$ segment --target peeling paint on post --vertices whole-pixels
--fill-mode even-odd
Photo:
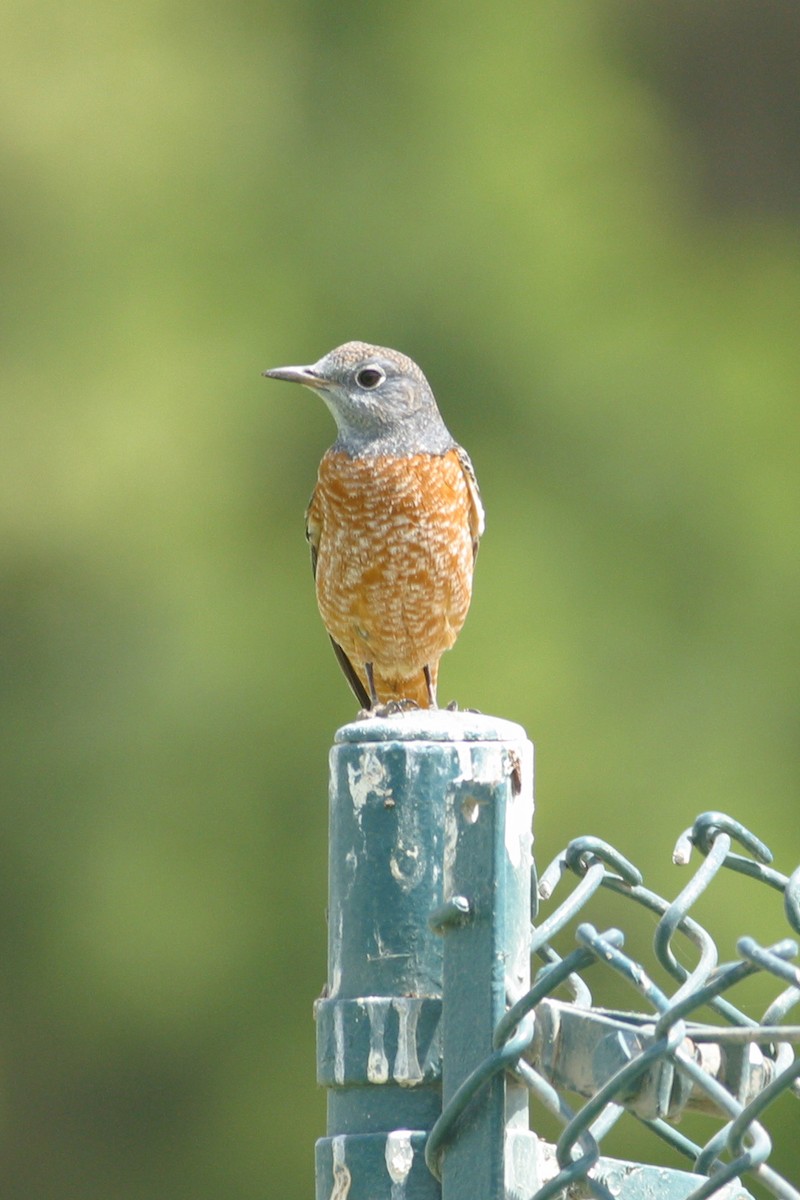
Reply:
[[[355,722],[339,730],[331,754],[328,994],[316,1004],[318,1081],[328,1089],[327,1135],[316,1144],[316,1200],[433,1200],[475,1197],[474,1179],[463,1193],[447,1180],[468,1170],[472,1151],[444,1153],[444,1189],[425,1166],[425,1139],[442,1111],[442,1038],[449,1035],[453,1055],[461,1043],[464,1061],[447,1060],[444,1075],[445,1094],[453,1092],[475,1058],[491,1052],[492,1022],[504,1011],[506,991],[524,990],[528,976],[529,881],[531,865],[532,749],[520,725],[479,714],[424,710]],[[433,931],[429,920],[477,865],[473,849],[488,855],[483,875],[478,867],[476,892],[509,886],[514,917],[503,900],[501,917],[491,923],[490,938],[510,936],[512,943],[494,946],[495,965],[487,976],[485,963],[468,964],[472,931],[460,949],[444,947],[450,936]],[[504,1132],[525,1138],[524,1098],[502,1077],[494,1083],[493,1122],[500,1121],[499,1155],[503,1157]],[[460,1008],[467,998],[467,1011],[442,1015],[442,999],[446,952]],[[486,910],[480,897],[481,931],[485,931]]]

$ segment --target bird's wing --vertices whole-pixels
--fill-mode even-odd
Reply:
[[[473,562],[477,555],[480,538],[484,532],[485,524],[485,514],[474,469],[468,454],[462,447],[458,446],[456,451],[464,476],[467,485],[470,503],[469,520],[473,551]]]
[[[314,578],[316,579],[317,562],[323,523],[321,508],[318,498],[318,491],[315,487],[306,510],[305,517],[305,535],[310,547],[312,571]]]
[[[372,702],[352,663],[340,645],[329,635],[334,652],[347,681],[362,709],[370,709]]]
[[[322,514],[315,488],[305,514],[305,523],[306,537],[310,545],[312,572],[315,580],[320,541],[323,534],[323,523]],[[330,636],[331,644],[340,666],[350,687],[362,708],[367,709],[371,707],[371,700],[353,665],[340,645]]]

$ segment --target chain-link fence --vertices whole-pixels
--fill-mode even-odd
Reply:
[[[786,934],[800,934],[800,867],[788,876],[772,868],[770,850],[739,823],[720,813],[704,813],[678,840],[673,860],[687,867],[697,851],[699,864],[674,901],[646,888],[638,868],[599,837],[576,838],[543,872],[536,887],[531,856],[532,752],[519,727],[470,714],[420,714],[345,727],[332,754],[330,995],[318,1004],[320,1081],[329,1085],[329,1136],[318,1145],[317,1200],[414,1200],[442,1196],[447,1200],[545,1200],[549,1197],[666,1198],[747,1197],[745,1182],[761,1195],[800,1200],[800,1164],[792,1182],[770,1164],[769,1106],[781,1096],[800,1096],[799,1026],[787,1023],[790,1011],[800,1000],[798,945]],[[714,936],[692,913],[730,871],[742,877],[737,909],[741,934],[733,961],[720,963]],[[768,889],[775,894],[774,941],[763,947],[747,932],[749,888]],[[655,1134],[647,1162],[606,1155],[605,1144],[625,1145],[627,1125]],[[598,930],[588,919],[609,892],[623,909],[622,929]],[[755,1016],[736,1004],[747,980],[760,978],[769,998]],[[620,1009],[600,1008],[592,996],[612,981],[631,997]],[[677,1127],[683,1116],[697,1113],[704,1115],[704,1136],[689,1136]],[[640,945],[643,925],[653,940],[648,954],[626,951],[626,937]],[[545,1115],[557,1132],[550,1142],[541,1135]]]

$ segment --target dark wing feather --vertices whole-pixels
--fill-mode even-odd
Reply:
[[[371,700],[353,665],[340,645],[329,635],[335,655],[350,687],[362,708],[367,709],[371,708]],[[312,573],[315,579],[317,565],[320,527],[314,523],[313,515],[314,503],[313,495],[306,513],[306,537],[310,545]]]
[[[474,469],[468,454],[462,447],[457,446],[456,451],[467,485],[470,501],[470,508],[469,519],[474,561],[477,556],[480,538],[484,532],[485,524],[485,514]]]
[[[362,708],[371,709],[371,700],[352,664],[340,645],[330,636],[331,642],[334,652],[349,685]]]

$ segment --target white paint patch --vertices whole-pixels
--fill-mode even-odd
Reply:
[[[462,742],[456,745],[459,773],[454,782],[459,783],[475,782],[490,785],[496,784],[503,777],[503,748],[498,744],[483,743],[474,745]]]
[[[385,1024],[390,1005],[390,999],[366,998],[358,1002],[367,1015],[370,1023],[370,1036],[367,1069],[368,1082],[375,1084],[385,1084],[389,1079],[389,1064],[385,1049]]]
[[[389,1176],[392,1181],[391,1194],[391,1200],[402,1200],[405,1195],[405,1183],[413,1165],[414,1151],[411,1142],[411,1133],[406,1130],[397,1130],[387,1133],[385,1156],[386,1165]]]
[[[344,1025],[344,1013],[342,1004],[335,1004],[334,1009],[334,1078],[336,1083],[340,1085],[345,1081],[345,1048]]]
[[[417,1025],[422,1003],[421,998],[403,997],[392,997],[392,1004],[398,1015],[398,1044],[393,1073],[393,1077],[399,1085],[412,1087],[422,1082],[423,1074],[419,1064],[417,1053]]]
[[[330,1196],[330,1200],[345,1200],[349,1193],[351,1182],[351,1175],[345,1161],[345,1135],[338,1135],[332,1138],[332,1152],[333,1186]]]
[[[403,891],[409,892],[419,885],[425,877],[427,858],[421,841],[417,808],[415,803],[406,802],[396,806],[397,825],[395,845],[389,861],[391,875]]]
[[[506,806],[505,823],[505,846],[508,858],[514,868],[518,868],[522,860],[522,850],[521,811],[525,806],[519,802],[523,797],[510,795]]]
[[[412,890],[418,883],[424,873],[424,864],[420,867],[420,851],[418,846],[409,846],[398,840],[395,854],[391,855],[389,864],[392,877],[404,891]]]
[[[459,767],[459,773],[454,782],[470,782],[473,778],[473,758],[471,749],[469,744],[461,742],[455,744]]]
[[[458,837],[458,823],[456,813],[456,793],[450,789],[445,798],[443,861],[443,898],[448,900],[453,893],[453,877]]]
[[[337,996],[341,986],[342,966],[343,930],[344,913],[340,907],[331,933],[330,942],[330,957],[331,977],[329,984],[328,997],[333,998]]]
[[[529,753],[524,753],[521,759],[522,786],[520,792],[515,796],[511,790],[506,808],[505,829],[505,845],[509,860],[515,868],[530,861],[532,834],[533,805],[530,784],[531,763]]]
[[[391,789],[386,786],[387,770],[374,750],[365,749],[360,756],[358,768],[347,763],[348,785],[357,820],[360,827],[362,810],[371,794],[385,799],[391,797]]]

